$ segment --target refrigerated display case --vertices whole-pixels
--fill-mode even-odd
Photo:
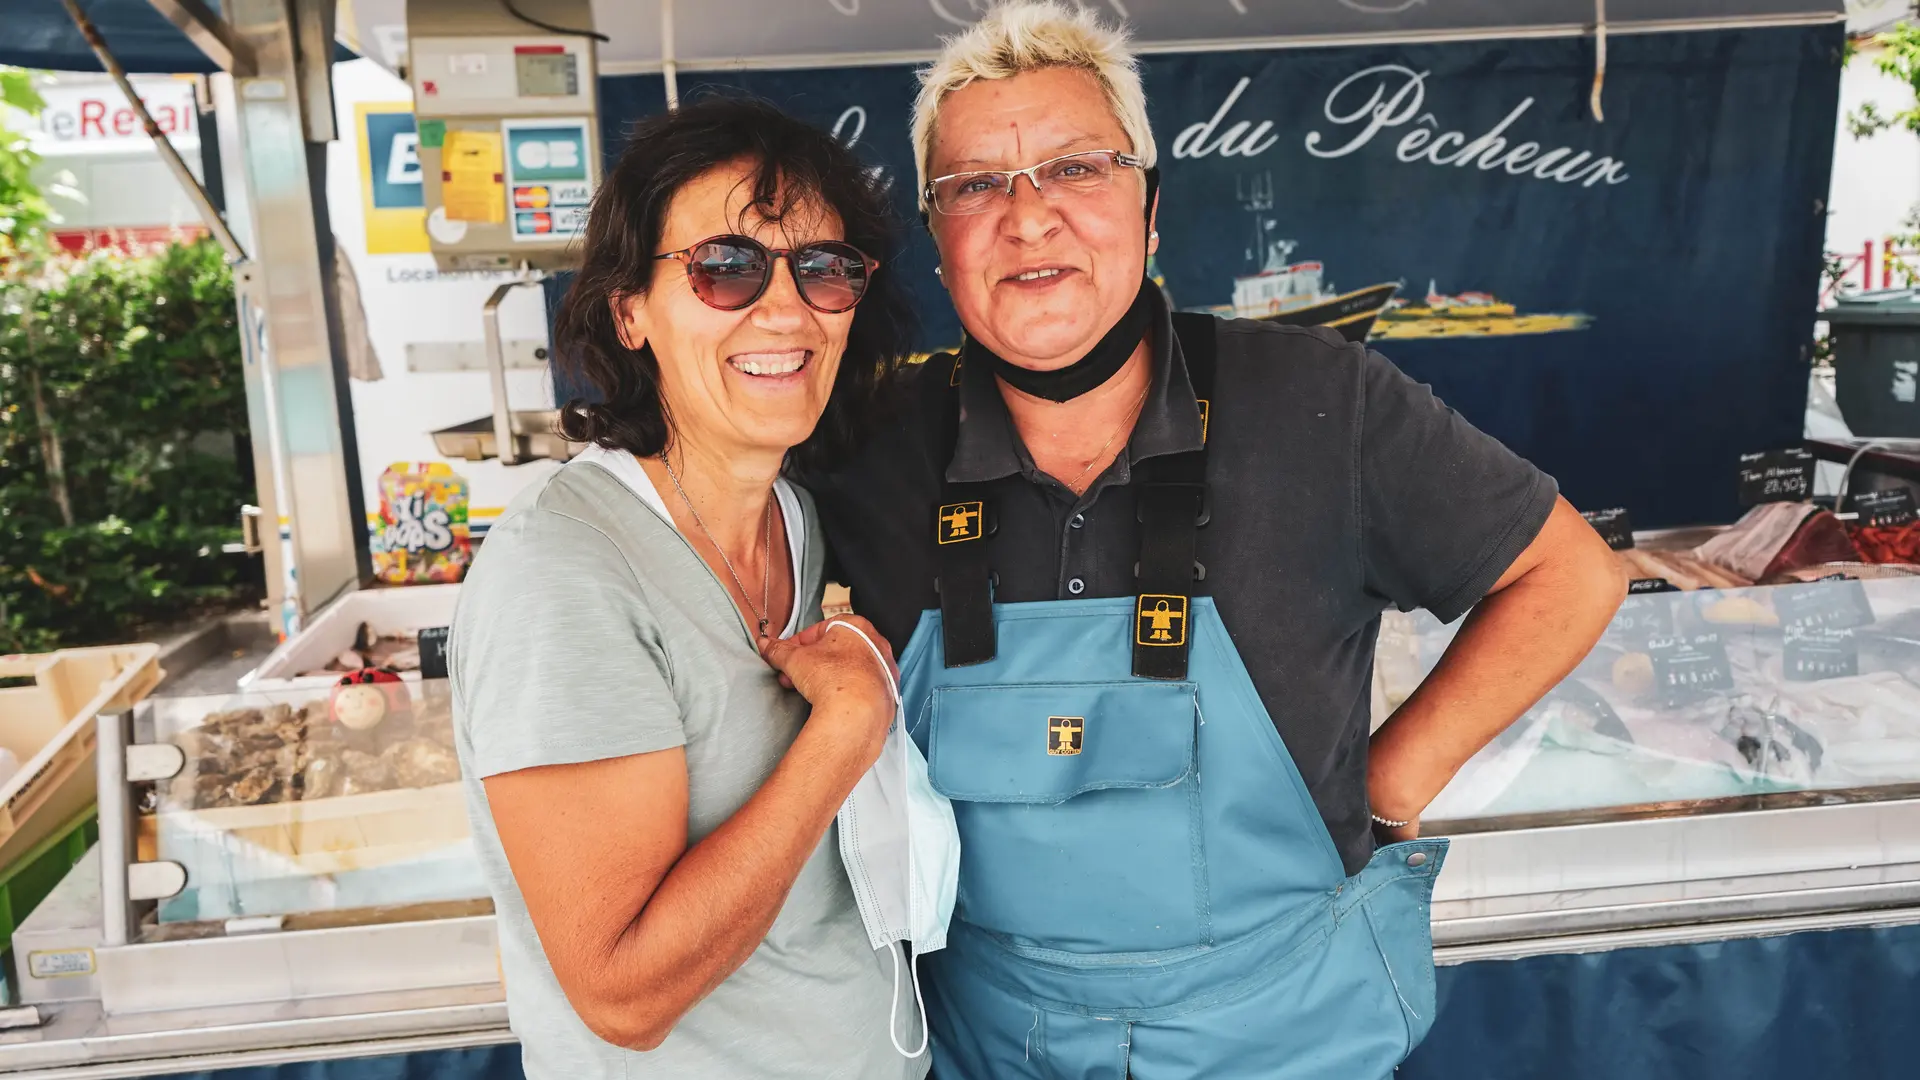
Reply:
[[[1706,941],[1815,925],[1860,925],[1920,921],[1920,867],[1920,577],[1863,580],[1835,575],[1823,580],[1744,588],[1630,594],[1602,639],[1576,670],[1465,766],[1427,810],[1422,832],[1452,837],[1452,850],[1434,896],[1435,940],[1442,963],[1610,948],[1648,941]],[[1376,723],[1386,719],[1432,669],[1462,624],[1443,625],[1425,613],[1392,613],[1385,617],[1374,674]]]
[[[1712,986],[1777,987],[1786,976],[1727,959],[1751,948],[1768,964],[1791,951],[1799,985],[1920,954],[1920,932],[1861,956],[1856,938],[1805,932],[1893,933],[1920,920],[1920,577],[1828,577],[1823,581],[1634,594],[1580,667],[1466,767],[1432,806],[1423,831],[1452,838],[1431,908],[1446,1021],[1403,1071],[1411,1077],[1460,1075],[1446,1047],[1472,1041],[1475,1055],[1510,1045],[1511,1019],[1461,1013],[1540,985],[1599,995],[1657,962],[1662,994],[1606,998],[1609,1009],[1665,1007],[1695,1022],[1713,1011],[1696,998]],[[152,700],[101,727],[102,843],[16,933],[24,998],[39,1011],[40,1026],[0,1032],[0,1070],[70,1068],[135,1076],[230,1061],[307,1061],[381,1053],[469,1048],[508,1072],[516,1058],[502,1000],[491,911],[470,840],[452,752],[451,693],[444,679],[404,680],[348,688],[312,683],[205,697]],[[1419,685],[1460,629],[1419,613],[1386,615],[1376,655],[1375,718],[1382,721]],[[1524,963],[1586,965],[1573,974],[1527,975]],[[1589,1000],[1552,1012],[1555,1024],[1589,1016]],[[1642,535],[1643,544],[1688,547],[1703,538]]]
[[[490,899],[470,839],[455,750],[448,682],[391,680],[146,701],[100,722],[100,842],[16,933],[23,1005],[11,1031],[0,1013],[0,1071],[80,1069],[129,1075],[186,1069],[210,1055],[248,1054],[247,1060],[301,1060],[508,1043]]]

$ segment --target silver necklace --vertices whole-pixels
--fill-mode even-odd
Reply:
[[[1130,427],[1144,404],[1144,400],[1152,386],[1150,381],[1122,424],[1115,429],[1093,458],[1076,477],[1072,487],[1076,487],[1084,481],[1095,465],[1101,462],[1121,431]]]
[[[743,598],[758,620],[758,637],[766,637],[769,624],[768,612],[771,606],[771,551],[772,501],[770,496],[764,516],[765,528],[765,553],[763,559],[763,602],[758,608],[754,607],[745,586],[723,548],[705,524],[684,489],[667,457],[663,452],[661,459],[672,483],[694,521],[715,549]]]

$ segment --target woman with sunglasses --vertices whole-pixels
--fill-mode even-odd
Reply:
[[[819,464],[849,445],[907,342],[907,304],[882,262],[891,250],[888,208],[857,159],[829,136],[760,103],[719,98],[643,121],[597,195],[586,227],[584,264],[558,316],[557,356],[597,400],[563,409],[563,433],[590,448],[518,500],[492,529],[462,592],[449,646],[459,745],[476,842],[495,897],[509,1014],[532,1080],[613,1076],[714,1080],[784,1077],[914,1080],[927,1066],[895,1050],[922,1042],[919,1031],[890,1032],[890,1016],[908,1017],[887,960],[870,946],[834,839],[835,814],[879,753],[894,710],[878,633],[828,633],[819,620],[824,549],[810,496],[780,477],[788,466]]]

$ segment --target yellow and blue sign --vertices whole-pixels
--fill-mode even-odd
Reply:
[[[425,224],[424,196],[415,119],[410,102],[369,102],[355,105],[356,127],[360,140],[360,167],[367,250],[369,254],[397,254],[424,253],[429,250]]]

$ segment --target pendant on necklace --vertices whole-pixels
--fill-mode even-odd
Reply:
[[[762,638],[766,638],[769,624],[769,620],[765,618],[761,618],[758,622],[758,636]]]

